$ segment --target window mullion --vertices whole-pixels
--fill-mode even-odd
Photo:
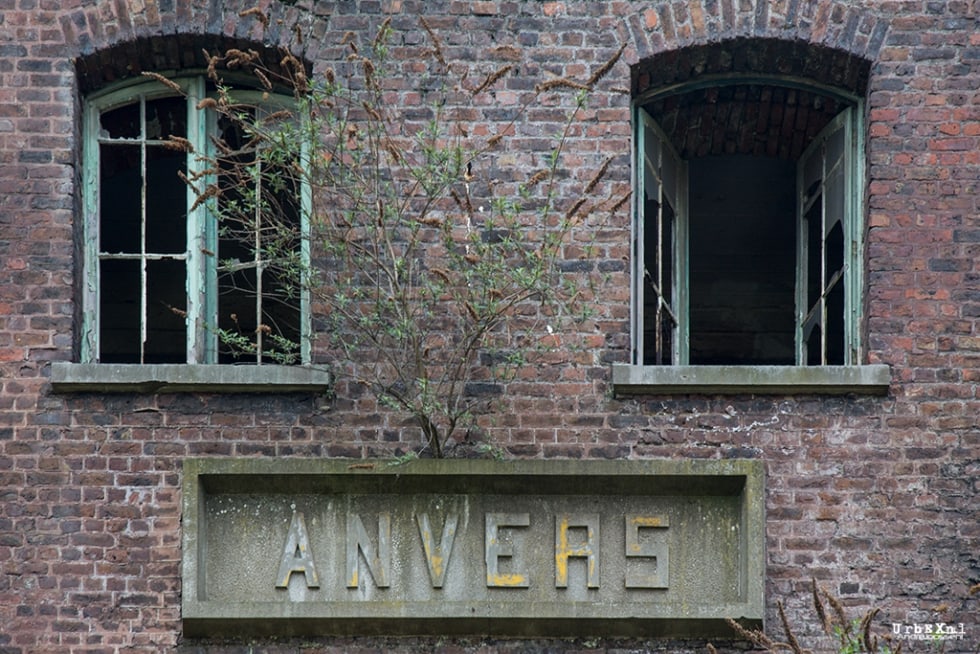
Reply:
[[[645,139],[645,115],[641,108],[636,108],[634,114],[634,165],[633,170],[635,191],[633,201],[634,212],[632,253],[633,261],[631,305],[633,344],[633,363],[639,365],[644,364],[644,299],[645,251],[644,245],[646,227],[644,217],[645,184],[644,180],[647,158]]]
[[[262,165],[261,158],[257,156],[255,164],[255,203],[253,219],[253,265],[255,273],[255,288],[256,362],[259,366],[263,363],[264,345],[263,315],[262,311],[263,297],[263,276],[265,265],[263,260],[261,235],[262,221],[263,190],[262,177]]]
[[[313,207],[311,184],[303,183],[300,187],[301,200],[300,207],[300,242],[301,258],[299,291],[300,295],[300,355],[302,363],[310,363],[312,359],[312,344],[310,336],[312,332],[312,324],[309,280],[307,268],[310,262],[310,218]],[[307,125],[301,123],[300,130],[303,140],[301,146],[301,165],[304,171],[308,171],[312,155]]]
[[[197,198],[195,192],[188,185],[186,197],[187,208],[195,207],[187,212],[187,316],[186,320],[187,336],[187,363],[216,363],[216,296],[217,292],[216,275],[216,260],[217,244],[215,219],[210,213],[206,202],[195,205]],[[215,123],[212,116],[196,107],[206,94],[204,78],[196,78],[189,83],[187,97],[187,137],[193,147],[193,151],[187,153],[188,179],[197,179],[195,183],[204,186],[211,184],[215,180],[197,178],[202,171],[201,157],[206,155],[212,147],[208,135],[214,131]]]
[[[676,179],[674,221],[673,237],[675,241],[666,245],[675,253],[674,260],[675,269],[672,273],[674,288],[674,305],[677,319],[674,357],[679,365],[688,365],[690,361],[690,326],[689,303],[690,289],[689,266],[689,232],[688,201],[689,187],[688,164],[678,157],[674,160],[677,166]]]
[[[100,113],[90,103],[86,109],[83,138],[84,145],[83,184],[88,193],[84,193],[83,250],[83,320],[80,344],[80,362],[85,363],[97,362],[99,358],[100,312],[98,290],[100,286],[99,233],[100,179],[99,175],[101,143],[99,139]]]
[[[862,102],[848,109],[845,128],[845,143],[843,161],[845,176],[845,212],[844,219],[845,249],[845,336],[845,365],[857,365],[861,363],[862,357],[860,332],[862,314],[863,268],[862,264],[863,252],[862,210],[863,168],[859,163],[863,158],[863,113]]]
[[[139,255],[140,265],[140,328],[139,359],[140,363],[145,363],[147,334],[147,306],[148,302],[147,291],[148,282],[147,275],[147,251],[146,247],[147,227],[147,141],[148,137],[146,127],[146,96],[140,96],[140,176],[141,180],[140,197],[140,251]]]

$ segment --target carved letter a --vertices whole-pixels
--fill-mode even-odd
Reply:
[[[309,543],[303,512],[294,512],[292,517],[283,552],[277,576],[276,588],[287,588],[291,574],[295,572],[303,572],[307,588],[319,588],[319,580]]]

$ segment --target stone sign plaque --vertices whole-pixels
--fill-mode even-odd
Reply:
[[[420,460],[407,463],[290,459],[189,459],[183,466],[183,620],[186,635],[410,634],[532,636],[712,636],[727,633],[726,616],[759,626],[763,615],[764,539],[764,475],[762,463],[754,460],[548,461]]]

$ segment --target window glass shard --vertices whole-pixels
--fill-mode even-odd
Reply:
[[[678,190],[679,162],[673,156],[664,156],[661,163],[661,177],[663,181],[663,194],[675,207],[678,203]]]
[[[840,221],[836,221],[826,239],[824,246],[824,280],[823,284],[826,290],[839,279],[844,271],[845,254],[844,249],[844,240],[843,229]]]
[[[842,170],[838,167],[828,178],[825,185],[826,203],[826,208],[824,232],[829,235],[830,231],[836,226],[840,225],[844,218],[846,200],[844,178]]]
[[[644,189],[645,199],[654,202],[659,202],[661,191],[660,181],[656,171],[652,168],[652,163],[648,159],[644,168]]]
[[[826,310],[825,343],[825,356],[822,364],[827,365],[845,365],[845,339],[844,286],[839,277],[828,292],[825,303]]]
[[[826,170],[830,171],[838,167],[842,161],[844,155],[845,141],[845,134],[844,123],[840,122],[839,126],[827,136],[826,149]]]
[[[643,156],[652,170],[659,171],[660,166],[662,145],[661,140],[655,129],[650,124],[648,118],[644,122],[644,151]]]
[[[823,195],[818,195],[803,218],[806,240],[804,244],[806,263],[806,302],[808,311],[818,302],[823,290],[822,261],[822,233]]]
[[[172,137],[186,138],[187,133],[186,98],[175,96],[146,101],[146,111],[145,140],[163,140]]]
[[[819,156],[812,156],[803,160],[803,188],[807,190],[804,195],[804,202],[808,201],[816,190],[823,177],[823,159]]]
[[[811,325],[805,341],[806,345],[806,365],[822,365],[822,333],[820,321],[816,320]]]
[[[100,116],[101,136],[116,139],[139,139],[142,133],[140,115],[140,103],[136,102],[121,107],[103,112]]]

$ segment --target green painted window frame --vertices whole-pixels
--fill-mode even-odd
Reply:
[[[83,204],[84,208],[83,237],[84,248],[83,259],[83,320],[80,359],[82,363],[99,363],[99,297],[101,282],[99,275],[99,242],[100,203],[99,192],[99,145],[105,138],[100,138],[100,116],[105,112],[143,99],[154,99],[176,95],[174,91],[157,80],[110,90],[86,99],[83,120]],[[187,277],[187,364],[213,364],[217,362],[217,333],[209,325],[216,325],[217,304],[216,257],[207,253],[216,252],[218,227],[216,217],[206,203],[195,203],[196,195],[187,187],[187,249],[184,255]],[[214,111],[196,108],[207,94],[204,76],[173,79],[185,94],[187,110],[187,137],[195,151],[187,153],[186,164],[189,176],[201,171],[202,164],[197,153],[213,153],[211,138],[217,129]],[[301,329],[301,361],[308,364],[310,357],[309,292],[304,289],[300,299]],[[309,262],[308,213],[310,204],[309,189],[305,187],[302,198],[301,227],[304,235],[301,242],[303,260]],[[247,103],[254,100],[257,106],[290,103],[285,99],[244,90],[235,93],[236,100]]]
[[[217,310],[217,258],[218,218],[206,203],[197,203],[193,189],[186,188],[186,251],[171,258],[183,262],[186,273],[186,361],[182,363],[100,363],[99,332],[101,279],[100,274],[100,231],[100,144],[112,139],[100,131],[103,112],[164,97],[180,97],[180,93],[158,81],[142,81],[111,86],[84,99],[82,109],[82,147],[81,296],[81,317],[78,362],[55,362],[52,366],[52,385],[56,391],[209,390],[233,391],[325,389],[331,383],[328,371],[311,365],[311,338],[312,330],[309,289],[302,283],[299,301],[300,337],[299,365],[285,365],[262,360],[241,364],[218,363]],[[211,137],[217,130],[217,115],[212,111],[197,106],[209,94],[204,75],[172,77],[186,100],[187,138],[195,150],[186,154],[186,169],[189,177],[202,170],[201,154],[214,152]],[[235,100],[272,110],[293,103],[287,98],[244,89],[234,91]],[[308,184],[302,187],[300,201],[301,259],[309,265],[310,255],[308,218],[312,201]],[[145,149],[147,140],[141,108],[141,135],[132,141]],[[146,209],[144,200],[140,222],[146,224]],[[140,290],[145,296],[145,275]],[[146,320],[144,310],[140,315],[141,323]]]
[[[851,393],[885,394],[891,381],[888,365],[865,364],[861,334],[864,279],[864,102],[859,97],[802,80],[781,77],[736,75],[700,80],[663,89],[636,99],[633,110],[634,183],[631,289],[631,362],[612,365],[612,385],[618,394],[748,393],[757,394],[815,393],[826,394]],[[690,365],[688,355],[690,334],[688,277],[689,235],[687,220],[687,166],[658,125],[642,108],[655,96],[681,93],[687,90],[741,83],[764,83],[816,91],[843,100],[847,106],[813,142],[798,162],[797,205],[796,356],[796,365]],[[802,227],[806,200],[803,185],[803,161],[820,159],[823,145],[836,128],[843,131],[846,151],[834,172],[843,173],[843,202],[844,260],[841,281],[844,289],[844,360],[841,365],[829,365],[824,355],[819,365],[807,364],[805,330],[817,320],[827,320],[822,304],[806,309],[806,232]],[[670,253],[652,258],[654,270],[650,270],[644,248],[650,243]],[[656,216],[646,216],[645,197],[652,184],[656,198]],[[657,363],[644,363],[650,337],[657,343]]]

